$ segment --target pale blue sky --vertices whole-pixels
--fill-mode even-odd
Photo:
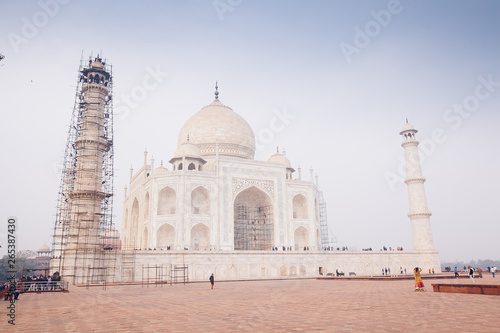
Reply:
[[[403,152],[399,132],[407,117],[419,131],[418,140],[425,141],[439,128],[447,138],[426,154],[423,166],[435,244],[443,260],[489,258],[500,259],[498,204],[500,181],[497,131],[500,126],[500,85],[496,86],[467,117],[447,113],[448,109],[474,95],[481,78],[500,82],[500,3],[496,1],[399,1],[397,13],[370,38],[370,43],[347,61],[340,48],[341,42],[355,46],[355,29],[377,24],[372,13],[388,9],[392,1],[218,1],[233,7],[219,16],[213,1],[160,1],[134,2],[70,1],[65,5],[53,0],[38,1],[1,1],[0,6],[0,52],[7,57],[0,63],[0,128],[2,165],[0,218],[12,215],[19,217],[19,247],[35,249],[44,243],[50,244],[59,182],[54,170],[61,161],[74,98],[79,57],[100,53],[113,65],[115,84],[115,110],[123,106],[123,95],[130,95],[152,68],[169,73],[133,108],[118,115],[115,124],[116,188],[115,211],[117,227],[121,230],[123,187],[127,183],[130,165],[138,170],[146,146],[157,162],[170,160],[175,150],[178,132],[188,118],[213,100],[214,81],[219,80],[220,98],[248,121],[258,138],[269,125],[276,109],[292,113],[296,117],[256,154],[256,159],[265,160],[279,147],[284,147],[294,167],[302,166],[304,178],[308,178],[310,165],[317,173],[328,204],[329,224],[340,244],[358,248],[387,246],[412,248],[406,185],[400,181],[390,186],[386,179],[387,174],[397,174]],[[26,35],[26,22],[40,26]],[[49,5],[49,16],[40,4],[59,4],[57,9]],[[0,244],[5,243],[5,229],[0,225]],[[12,38],[23,38],[25,43],[13,44]]]

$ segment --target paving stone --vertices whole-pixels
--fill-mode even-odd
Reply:
[[[455,332],[459,329],[469,332],[494,332],[500,325],[500,297],[491,295],[436,293],[432,291],[431,283],[470,283],[470,280],[424,280],[428,292],[413,292],[413,281],[361,281],[305,279],[301,280],[226,282],[216,282],[214,290],[210,290],[209,282],[203,283],[143,288],[139,285],[131,286],[114,286],[104,290],[98,287],[88,289],[72,286],[69,293],[22,294],[16,305],[16,326],[8,325],[6,317],[6,301],[1,313],[0,332],[207,332],[370,332]],[[484,279],[476,279],[476,283],[495,284],[499,280],[486,275]]]

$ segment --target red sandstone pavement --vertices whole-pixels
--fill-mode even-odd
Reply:
[[[6,308],[8,302],[2,302],[0,332],[230,332],[238,331],[251,332],[425,332],[500,332],[500,296],[444,293],[436,293],[432,291],[431,283],[470,283],[470,280],[424,280],[428,292],[413,292],[413,281],[383,281],[315,280],[295,280],[235,282],[216,282],[214,290],[210,290],[209,282],[159,287],[121,286],[88,289],[72,286],[69,293],[22,294],[16,305],[15,327],[7,323]],[[475,283],[488,284],[500,283],[500,278],[494,279],[489,275],[482,279],[476,279]]]

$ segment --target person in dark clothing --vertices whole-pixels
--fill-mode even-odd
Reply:
[[[209,279],[211,284],[211,289],[213,289],[214,283],[214,275],[213,272]]]

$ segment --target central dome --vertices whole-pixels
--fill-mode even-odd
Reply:
[[[217,99],[210,104],[204,107],[187,121],[182,128],[179,134],[178,141],[178,147],[186,143],[195,144],[200,150],[203,158],[215,158],[218,144],[218,154],[221,156],[227,156],[238,157],[248,159],[253,159],[255,152],[255,139],[253,131],[246,121],[229,107],[225,105]]]

